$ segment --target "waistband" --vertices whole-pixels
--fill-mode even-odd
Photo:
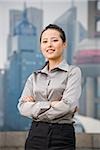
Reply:
[[[32,121],[32,124],[36,126],[40,125],[45,126],[53,127],[55,126],[58,127],[56,126],[60,127],[69,126],[73,126],[73,123],[52,123],[40,121]]]

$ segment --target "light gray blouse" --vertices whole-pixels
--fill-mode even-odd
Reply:
[[[78,107],[78,100],[80,96],[81,92],[81,71],[79,67],[72,65],[68,65],[64,59],[57,67],[53,69],[49,72],[48,69],[48,64],[41,69],[31,74],[27,80],[23,91],[18,103],[18,109],[21,114],[27,117],[32,118],[36,121],[42,121],[54,123],[56,122],[59,123],[71,123],[72,121],[73,115],[76,107]],[[53,106],[50,105],[51,100],[52,101],[59,101],[58,103]],[[32,101],[27,101],[27,98],[30,98],[34,100]]]

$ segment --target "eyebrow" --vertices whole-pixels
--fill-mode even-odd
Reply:
[[[41,40],[47,40],[49,38],[44,38]],[[57,38],[59,37],[51,37],[51,39]]]

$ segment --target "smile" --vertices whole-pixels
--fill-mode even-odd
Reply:
[[[51,53],[52,53],[56,50],[52,49],[47,49],[46,52]]]

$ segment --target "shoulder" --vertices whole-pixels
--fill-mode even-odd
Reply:
[[[35,76],[35,74],[37,73],[33,72],[28,76],[27,80],[30,81],[32,81]]]
[[[69,74],[76,74],[81,76],[81,70],[79,66],[73,65],[69,65]]]

